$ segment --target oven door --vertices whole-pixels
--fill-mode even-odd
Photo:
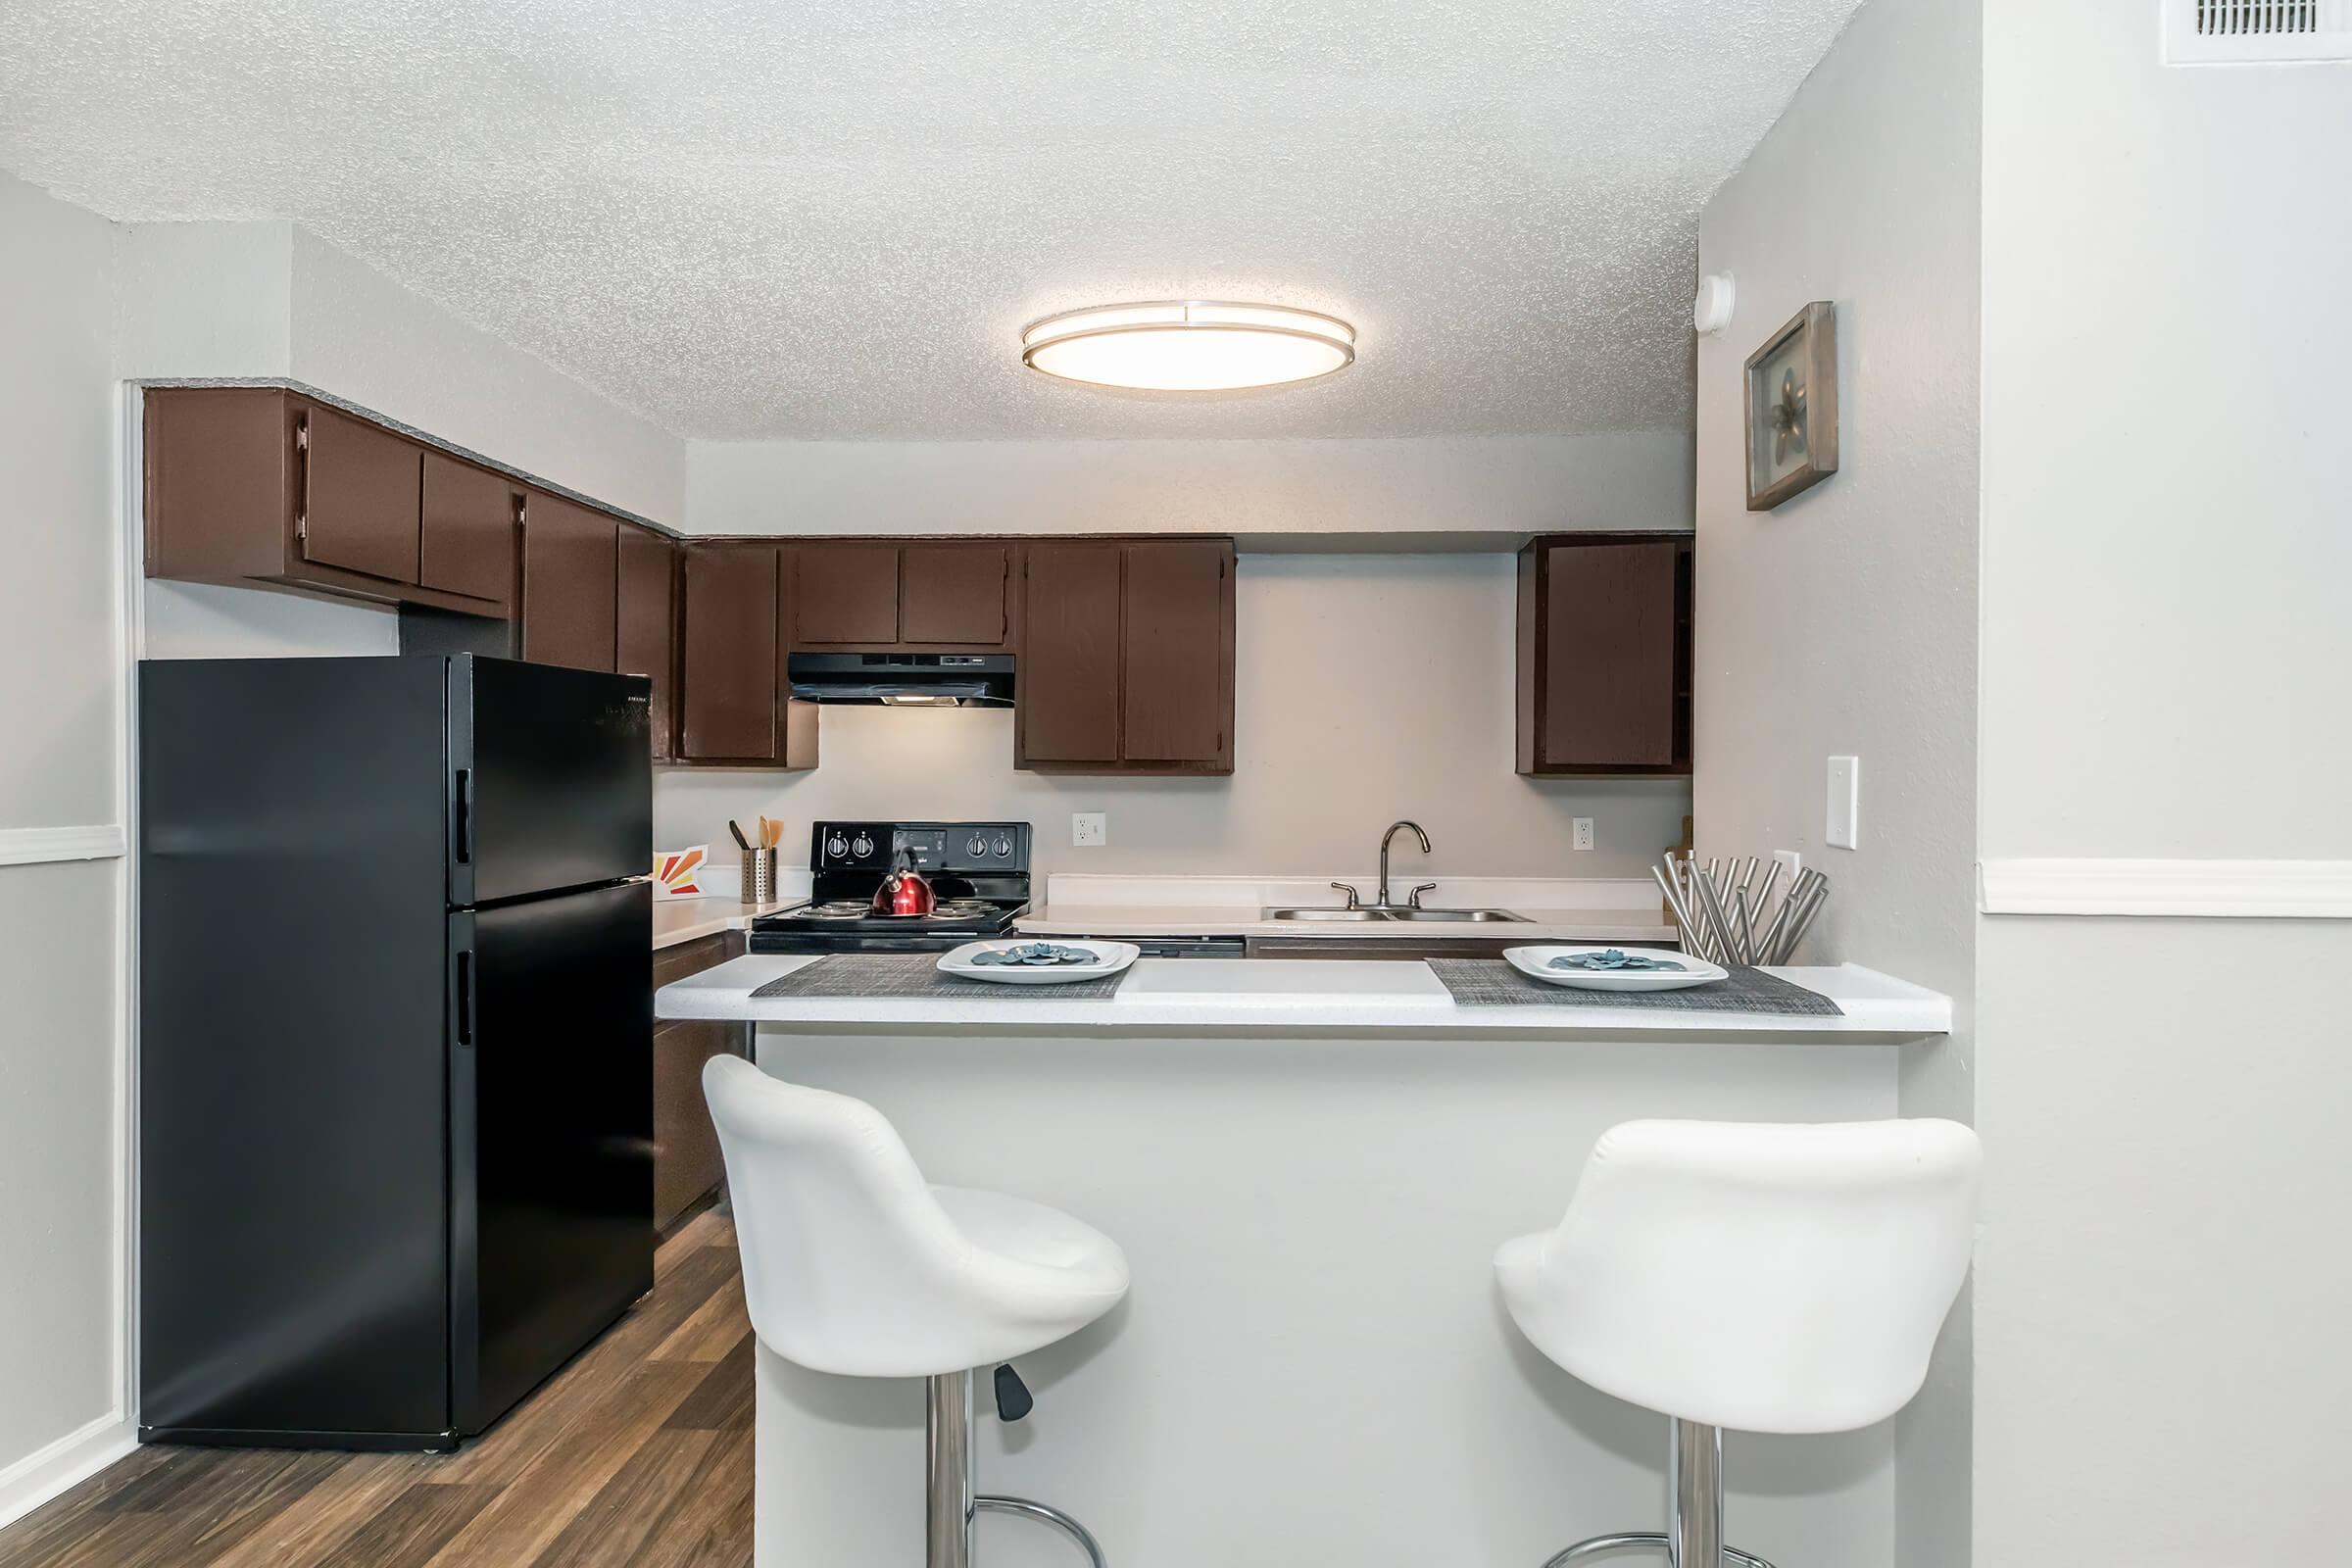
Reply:
[[[792,927],[762,926],[756,922],[749,937],[748,951],[759,954],[791,955],[845,953],[945,953],[969,942],[1001,938],[1010,934],[1007,925],[997,925],[984,929],[972,923],[911,925],[905,929],[826,929],[820,925]]]

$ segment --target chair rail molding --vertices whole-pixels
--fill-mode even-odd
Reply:
[[[47,827],[0,828],[0,865],[118,858],[126,855],[126,832],[120,823]]]
[[[2290,918],[2352,919],[2352,859],[2210,859],[2003,858],[1979,862],[1979,908],[1988,914],[2230,918]]]

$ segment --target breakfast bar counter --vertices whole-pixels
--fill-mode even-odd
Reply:
[[[784,1032],[946,1034],[987,1036],[1271,1033],[1333,1036],[1507,1036],[1588,1040],[1670,1038],[1879,1044],[1915,1041],[1949,1032],[1949,998],[1860,966],[1788,967],[1764,970],[1828,998],[1839,1009],[1835,1017],[1676,1010],[1607,1005],[1471,1005],[1458,1003],[1424,960],[1141,958],[1110,998],[1058,1000],[1051,987],[1024,987],[1012,995],[969,981],[970,996],[760,997],[758,990],[821,959],[811,956],[752,955],[662,988],[656,1003],[659,1017],[753,1021]]]
[[[976,1446],[980,1490],[1043,1498],[1084,1520],[1115,1565],[1454,1564],[1461,1568],[1529,1568],[1585,1534],[1663,1526],[1665,1423],[1578,1383],[1527,1346],[1497,1299],[1492,1258],[1499,1243],[1556,1223],[1592,1143],[1614,1122],[1651,1116],[1762,1121],[1868,1120],[1896,1114],[1899,1064],[1950,1027],[1944,997],[1854,965],[1778,971],[1837,1003],[1838,1016],[1797,1017],[1585,1005],[1463,1005],[1421,960],[1143,958],[1109,997],[1054,1000],[1052,986],[935,996],[755,996],[816,957],[751,955],[660,990],[660,1016],[754,1021],[759,1066],[789,1081],[857,1097],[890,1119],[928,1181],[1029,1198],[1098,1227],[1127,1253],[1133,1291],[1102,1321],[1020,1362],[1037,1411],[1014,1427],[983,1418]],[[921,1562],[924,1398],[920,1381],[826,1377],[761,1349],[757,1356],[757,1565]],[[1882,1568],[1891,1548],[1892,1437],[1886,1427],[1750,1449],[1733,1434],[1729,1539],[1745,1550],[1809,1568]],[[976,1555],[994,1568],[1077,1568],[1069,1543],[1023,1520],[986,1515]]]

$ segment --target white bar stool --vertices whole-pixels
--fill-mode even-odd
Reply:
[[[1617,1548],[1664,1548],[1673,1568],[1770,1567],[1723,1544],[1722,1428],[1795,1435],[1855,1430],[1893,1415],[1919,1392],[1936,1337],[1970,1265],[1982,1150],[1970,1128],[1939,1119],[1820,1125],[1638,1121],[1611,1128],[1594,1147],[1559,1226],[1504,1244],[1494,1262],[1508,1311],[1538,1350],[1588,1385],[1668,1416],[1671,1532],[1596,1536],[1554,1554],[1546,1568]]]
[[[1106,1313],[1129,1289],[1127,1260],[1112,1241],[1066,1214],[1013,1197],[927,1185],[897,1132],[876,1109],[855,1099],[778,1081],[740,1057],[716,1056],[702,1078],[726,1165],[749,1313],[756,1336],[769,1350],[805,1368],[842,1376],[927,1379],[927,1568],[969,1568],[974,1511],[1004,1511],[1053,1525],[1070,1535],[1097,1568],[1105,1561],[1093,1536],[1076,1520],[1041,1502],[974,1494],[974,1369],[995,1367],[1000,1417],[1017,1421],[1031,1401],[1007,1362],[1064,1338]]]

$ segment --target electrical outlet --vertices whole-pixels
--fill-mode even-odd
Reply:
[[[1858,833],[1858,759],[1853,757],[1832,757],[1828,760],[1825,842],[1831,847],[1852,850],[1856,848]]]
[[[1107,844],[1107,812],[1076,812],[1071,817],[1072,831],[1071,842],[1074,847],[1101,847]]]
[[[1580,852],[1590,852],[1595,848],[1594,819],[1590,817],[1577,817],[1572,819],[1573,837],[1572,845],[1574,850]]]
[[[1800,853],[1792,850],[1774,851],[1773,859],[1787,872],[1788,886],[1792,886],[1802,869],[1802,858]]]

